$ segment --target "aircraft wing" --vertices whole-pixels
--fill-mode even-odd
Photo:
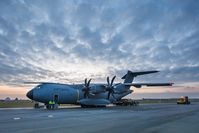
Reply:
[[[126,83],[123,85],[128,86],[133,86],[137,88],[141,88],[143,86],[154,86],[152,87],[159,86],[171,86],[175,83]]]

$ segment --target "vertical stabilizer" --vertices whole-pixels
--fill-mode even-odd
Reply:
[[[131,73],[134,73],[128,70],[127,73],[128,74],[126,74],[121,78],[124,79],[124,83],[132,83],[134,79],[135,76]]]

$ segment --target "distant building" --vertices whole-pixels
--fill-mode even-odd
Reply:
[[[6,97],[4,101],[10,101],[12,100],[8,97]]]
[[[15,98],[15,101],[18,101],[18,98]]]

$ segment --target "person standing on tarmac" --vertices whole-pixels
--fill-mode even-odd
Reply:
[[[54,109],[55,107],[55,101],[51,101],[51,99],[48,104],[48,109]]]
[[[48,104],[48,109],[52,109],[52,101],[50,100]]]

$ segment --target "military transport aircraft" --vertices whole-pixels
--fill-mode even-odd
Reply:
[[[141,88],[143,86],[172,86],[173,83],[132,83],[134,77],[141,75],[159,72],[160,71],[151,71],[135,72],[129,71],[121,78],[125,80],[124,81],[123,83],[114,83],[116,76],[112,77],[111,82],[108,76],[107,79],[107,84],[91,84],[91,79],[87,80],[87,77],[85,80],[84,84],[63,84],[59,83],[43,82],[27,82],[25,83],[34,84],[40,84],[34,88],[27,93],[27,97],[35,101],[41,102],[48,106],[49,101],[53,101],[57,104],[77,104],[82,106],[83,107],[88,107],[95,106],[93,107],[101,106],[105,106],[112,103],[133,92],[133,90],[130,90],[130,87],[133,86],[137,88]]]

